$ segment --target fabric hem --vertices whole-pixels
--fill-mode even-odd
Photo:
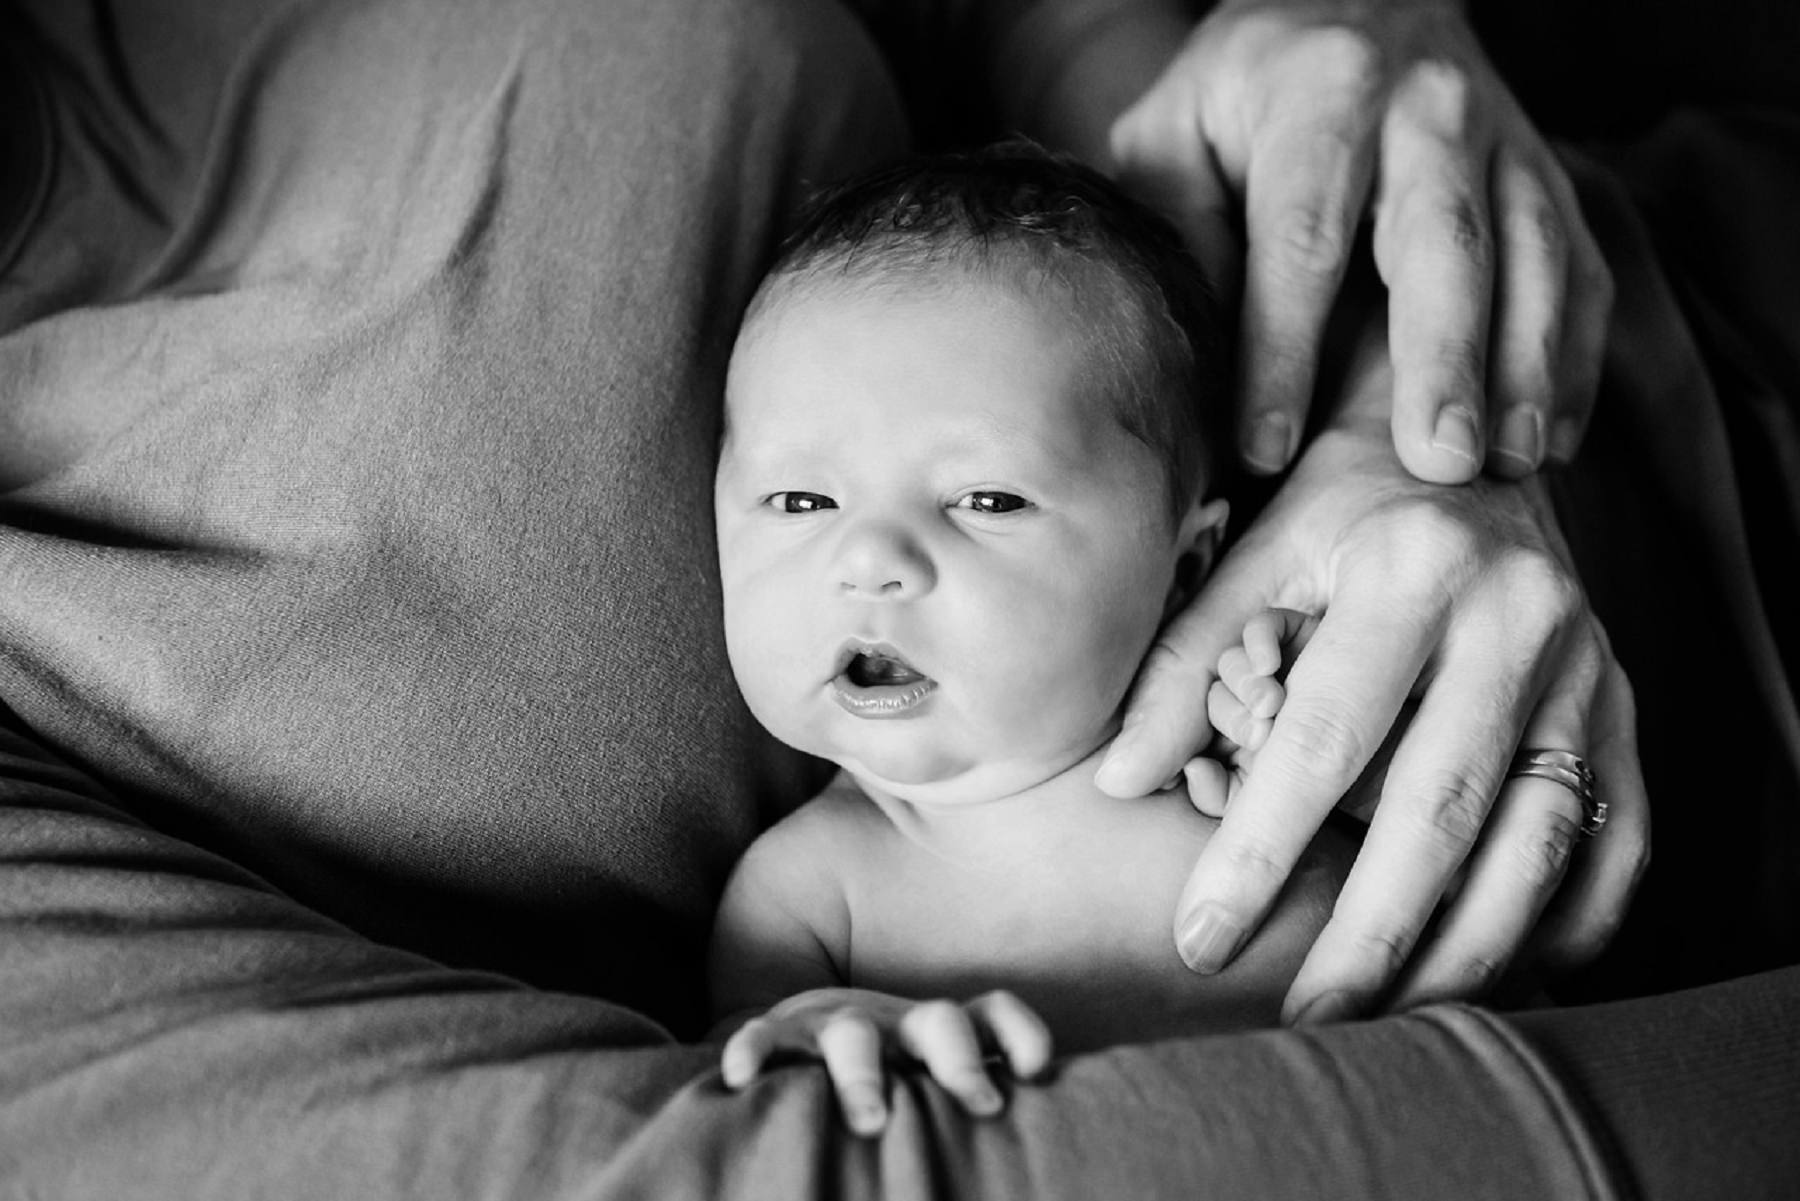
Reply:
[[[1540,1054],[1519,1034],[1493,1013],[1465,1004],[1450,1004],[1432,1017],[1441,1021],[1452,1013],[1471,1022],[1487,1034],[1493,1044],[1506,1054],[1521,1076],[1536,1088],[1582,1178],[1585,1196],[1596,1201],[1628,1201],[1631,1190],[1617,1186],[1621,1177],[1615,1165],[1616,1156],[1608,1153],[1604,1138],[1594,1130],[1593,1123],[1586,1118],[1584,1106]]]

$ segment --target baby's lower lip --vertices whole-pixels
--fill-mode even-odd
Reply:
[[[873,719],[896,718],[915,714],[937,688],[936,680],[925,678],[902,684],[867,686],[855,683],[843,673],[831,681],[833,699],[843,708],[854,716]]]

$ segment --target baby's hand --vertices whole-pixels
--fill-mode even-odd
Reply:
[[[1319,624],[1315,616],[1294,610],[1268,609],[1249,619],[1240,644],[1225,651],[1220,658],[1217,677],[1208,694],[1208,718],[1216,733],[1209,755],[1194,758],[1184,770],[1190,796],[1196,808],[1211,816],[1220,817],[1257,750],[1264,744],[1286,696],[1281,681]]]
[[[984,1044],[1001,1050],[1015,1078],[1030,1079],[1046,1070],[1052,1055],[1051,1035],[1042,1020],[1017,997],[1004,991],[991,992],[964,1003],[945,1000],[914,1001],[861,989],[825,988],[797,994],[739,1028],[724,1045],[721,1066],[725,1084],[734,1090],[745,1086],[761,1072],[772,1053],[789,1050],[823,1059],[849,1127],[859,1135],[879,1134],[887,1119],[883,1057],[900,1053],[922,1062],[933,1078],[975,1116],[992,1116],[1005,1103],[984,1065]]]

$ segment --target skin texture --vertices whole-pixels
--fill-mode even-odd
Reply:
[[[1229,962],[1283,881],[1295,851],[1335,803],[1378,815],[1357,882],[1289,1000],[1290,1016],[1335,993],[1315,1016],[1354,1013],[1436,996],[1478,996],[1520,955],[1571,963],[1596,955],[1618,925],[1648,855],[1648,805],[1630,732],[1631,692],[1564,556],[1542,497],[1471,481],[1519,478],[1574,454],[1592,410],[1613,288],[1565,172],[1493,70],[1455,0],[1225,0],[1196,26],[1181,0],[1075,0],[1029,8],[1008,43],[1018,59],[1036,62],[1011,110],[1019,126],[1101,163],[1174,221],[1239,312],[1239,453],[1256,470],[1290,469],[1276,503],[1150,655],[1099,781],[1114,796],[1144,796],[1178,773],[1215,735],[1205,713],[1224,630],[1271,606],[1329,615],[1330,634],[1286,683],[1291,717],[1272,744],[1281,785],[1249,790],[1198,868],[1172,924],[1183,954],[1203,972]],[[1615,824],[1572,861],[1565,830],[1514,815],[1516,793],[1568,821],[1572,798],[1502,779],[1520,745],[1549,745],[1583,754],[1596,769]],[[1333,309],[1351,325],[1385,312],[1383,359],[1347,386],[1321,364]],[[1417,698],[1421,717],[1380,797],[1345,798]],[[1460,891],[1456,919],[1428,925],[1465,865],[1486,883]],[[1388,287],[1375,297],[1343,295],[1348,282],[1372,269]],[[1301,444],[1307,424],[1333,429],[1332,445]],[[1431,482],[1470,485],[1468,496],[1433,490]],[[1309,414],[1315,395],[1337,411]]]
[[[840,763],[873,788],[916,802],[1006,795],[1065,769],[1108,739],[1136,667],[1167,611],[1181,555],[1210,545],[1224,507],[1193,505],[1179,524],[1170,519],[1163,471],[1153,451],[1128,433],[1097,393],[1079,325],[1004,289],[967,277],[908,291],[834,284],[795,289],[752,324],[739,343],[728,385],[728,425],[716,490],[728,646],[746,699],[759,720],[787,743]],[[938,687],[905,721],[874,721],[844,711],[832,691],[842,646],[849,640],[890,645]],[[982,506],[1015,502],[1014,512],[984,512]]]
[[[1158,455],[1124,430],[1089,366],[1097,360],[1069,295],[1034,295],[976,272],[938,272],[928,281],[777,281],[740,338],[728,383],[728,428],[715,490],[728,639],[739,682],[755,713],[783,740],[843,765],[838,783],[762,836],[736,868],[717,917],[710,969],[727,1085],[741,1088],[783,1050],[823,1061],[851,1129],[872,1135],[885,1124],[884,1054],[914,1057],[975,1116],[997,1113],[1003,1102],[982,1058],[991,1046],[1020,1080],[1044,1070],[1053,1044],[1065,1052],[1166,1035],[1267,1025],[1327,914],[1353,853],[1341,836],[1321,837],[1256,945],[1231,973],[1200,981],[1170,952],[1165,917],[1217,824],[1182,786],[1124,804],[1095,788],[1092,775],[1136,665],[1179,593],[1178,560],[1209,552],[1224,506],[1195,500],[1176,521]],[[922,699],[880,716],[839,700],[844,640],[887,647],[931,681]],[[1261,622],[1254,647],[1273,672],[1280,649]],[[1237,677],[1248,692],[1272,683],[1251,669]]]
[[[1323,331],[1365,220],[1372,221],[1374,262],[1388,286],[1395,378],[1391,423],[1395,449],[1410,472],[1432,482],[1466,482],[1483,469],[1513,479],[1574,454],[1592,407],[1613,289],[1565,173],[1489,63],[1459,6],[1447,0],[1252,0],[1220,5],[1200,24],[1157,81],[1112,125],[1108,149],[1120,175],[1179,222],[1219,279],[1242,278],[1240,452],[1252,470],[1280,471],[1295,457],[1316,377]],[[1243,216],[1241,275],[1235,255],[1239,211]]]
[[[1185,888],[1173,932],[1185,958],[1198,971],[1217,971],[1255,927],[1315,829],[1341,800],[1369,819],[1369,834],[1332,918],[1293,985],[1283,1016],[1316,1020],[1486,991],[1526,945],[1550,962],[1580,961],[1605,946],[1649,858],[1649,808],[1637,759],[1631,689],[1584,597],[1542,490],[1532,481],[1446,489],[1418,482],[1396,461],[1384,427],[1383,400],[1391,381],[1378,324],[1348,372],[1345,407],[1302,459],[1297,480],[1248,529],[1193,604],[1169,624],[1147,660],[1124,724],[1097,778],[1114,795],[1148,792],[1187,758],[1229,640],[1217,635],[1277,606],[1324,616],[1284,681],[1285,697],[1249,776]],[[1576,747],[1591,761],[1612,814],[1602,836],[1575,848],[1579,808],[1568,790],[1545,780],[1507,778],[1515,747]],[[1425,924],[1442,903],[1433,938],[1424,940]]]

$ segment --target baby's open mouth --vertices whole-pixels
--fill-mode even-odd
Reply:
[[[937,682],[913,666],[898,649],[884,643],[873,643],[857,640],[846,643],[839,651],[839,669],[833,678],[831,691],[837,703],[854,716],[866,718],[899,717],[917,711],[937,689]]]
[[[851,682],[861,687],[901,686],[922,681],[925,677],[900,658],[877,652],[862,652],[853,656],[844,673]]]

